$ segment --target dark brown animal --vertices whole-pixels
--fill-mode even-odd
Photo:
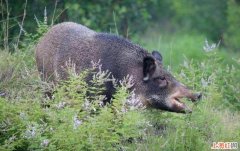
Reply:
[[[61,79],[66,79],[67,77],[65,63],[70,60],[76,64],[76,70],[78,73],[83,70],[91,67],[91,61],[97,62],[101,59],[102,69],[105,70],[109,70],[115,78],[121,80],[126,76],[131,74],[134,79],[135,83],[133,87],[137,95],[139,95],[145,105],[149,107],[175,112],[192,112],[184,103],[180,102],[180,98],[186,97],[194,101],[195,101],[201,97],[201,93],[193,93],[182,84],[175,79],[168,71],[164,70],[162,62],[162,55],[156,51],[149,53],[141,47],[132,43],[125,39],[115,35],[103,33],[98,33],[86,27],[79,24],[69,22],[65,22],[52,27],[39,42],[36,49],[36,58],[38,69],[41,74],[41,78],[44,80],[56,80],[57,76]],[[115,90],[111,82],[105,84],[107,89],[106,96],[110,99]]]

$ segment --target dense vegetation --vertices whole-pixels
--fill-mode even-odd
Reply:
[[[17,13],[23,12],[25,5],[22,1],[10,1],[1,1],[1,5],[3,17],[7,17],[7,11],[6,2],[9,4],[10,16],[1,20],[0,58],[0,150],[159,150],[196,151],[209,150],[213,142],[223,141],[228,142],[235,142],[240,140],[240,87],[239,83],[240,67],[239,40],[240,36],[237,29],[239,22],[236,13],[239,13],[239,3],[233,0],[225,1],[188,1],[184,0],[178,1],[158,1],[152,0],[145,3],[141,1],[98,1],[94,3],[90,1],[59,1],[55,13],[48,11],[43,14],[44,6],[47,6],[47,10],[54,10],[55,2],[39,1],[28,1],[25,23],[22,25]],[[66,20],[73,20],[89,26],[97,30],[114,32],[126,36],[126,27],[130,35],[131,40],[149,50],[159,50],[163,56],[165,67],[175,75],[178,80],[197,91],[203,92],[203,99],[196,104],[188,103],[193,109],[193,114],[176,114],[153,109],[145,109],[134,94],[126,89],[132,86],[131,77],[126,77],[120,84],[116,84],[117,91],[111,104],[102,107],[102,97],[101,93],[104,89],[103,84],[105,80],[113,80],[106,71],[95,73],[94,68],[101,68],[97,63],[93,63],[93,68],[79,74],[74,72],[74,67],[69,63],[69,72],[71,76],[68,80],[56,85],[41,81],[37,72],[34,54],[34,47],[39,38],[48,30],[52,22],[52,18],[58,22]],[[55,92],[53,100],[42,95],[47,89]],[[85,82],[85,78],[90,72],[94,75],[91,84]],[[19,37],[19,28],[17,20],[24,30]],[[66,7],[69,11],[64,11],[62,16],[60,12]],[[35,13],[38,18],[37,20],[32,19]],[[218,39],[224,40],[218,45]]]

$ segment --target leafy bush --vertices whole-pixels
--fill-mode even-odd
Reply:
[[[145,120],[141,118],[141,114],[137,113],[136,110],[131,110],[126,103],[129,93],[127,87],[131,86],[131,78],[128,77],[119,83],[121,85],[115,84],[117,89],[113,99],[110,104],[103,105],[104,97],[100,95],[104,90],[104,82],[110,80],[114,82],[114,79],[109,79],[110,73],[103,71],[99,68],[99,72],[94,72],[96,68],[90,71],[85,71],[80,74],[74,73],[74,69],[71,65],[70,75],[69,79],[63,82],[54,88],[54,100],[49,100],[46,98],[37,98],[33,100],[27,100],[23,102],[19,102],[11,103],[7,100],[1,99],[0,112],[1,110],[1,149],[7,150],[20,149],[34,150],[38,149],[59,150],[94,150],[98,149],[103,150],[108,149],[113,150],[124,149],[123,143],[128,143],[128,139],[133,139],[140,137],[143,133],[141,129],[145,128]],[[92,82],[88,83],[85,80],[89,74],[93,77]],[[18,108],[14,108],[17,104]],[[135,130],[139,128],[139,132]]]

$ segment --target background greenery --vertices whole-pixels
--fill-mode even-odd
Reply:
[[[203,33],[209,39],[216,41],[221,40],[222,46],[226,46],[235,51],[239,51],[240,47],[239,41],[240,34],[238,29],[240,24],[240,2],[237,0],[190,0],[192,1],[182,0],[177,1],[173,0],[151,0],[147,1],[141,0],[134,1],[128,0],[92,0],[88,1],[72,0],[70,1],[66,0],[50,1],[44,0],[38,1],[32,0],[27,2],[26,11],[26,15],[23,28],[24,28],[26,32],[34,32],[37,27],[36,19],[42,20],[44,15],[44,9],[47,9],[48,24],[54,24],[65,21],[72,21],[81,23],[97,31],[114,32],[117,28],[119,34],[129,38],[136,33],[141,33],[152,27],[153,23],[159,27],[158,31],[162,31],[167,30],[171,32],[177,31]],[[2,0],[0,12],[2,18],[0,26],[3,31],[1,31],[0,41],[2,45],[5,33],[7,29],[9,32],[8,37],[9,43],[13,43],[16,40],[19,29],[18,23],[20,23],[24,15],[24,10],[26,2],[22,0],[18,1],[12,0]]]
[[[0,7],[0,59],[0,150],[159,150],[196,151],[209,150],[213,142],[223,141],[228,142],[239,142],[240,138],[240,75],[240,33],[239,29],[240,21],[240,4],[238,0],[194,0],[190,1],[184,0],[151,0],[147,1],[139,0],[135,1],[127,0],[78,0],[40,1],[34,0],[28,1],[0,0]],[[101,106],[101,92],[104,88],[102,83],[109,78],[107,73],[99,73],[89,86],[83,79],[91,70],[78,74],[71,71],[71,79],[55,86],[40,80],[36,67],[34,55],[34,47],[40,37],[53,25],[64,21],[72,21],[80,23],[100,32],[111,32],[128,38],[150,51],[158,50],[162,53],[166,70],[170,70],[177,79],[194,90],[203,92],[203,100],[196,104],[185,102],[193,108],[193,113],[186,115],[166,112],[152,109],[132,108],[125,108],[127,100],[135,100],[131,93],[127,90],[128,82],[116,86],[117,90],[113,103],[106,106]],[[47,90],[55,91],[55,97],[52,101],[42,95]],[[90,98],[86,93],[92,93]]]

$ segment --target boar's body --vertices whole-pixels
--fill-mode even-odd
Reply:
[[[140,95],[144,104],[152,107],[175,112],[182,112],[189,111],[185,104],[179,101],[180,98],[185,97],[195,100],[199,96],[192,93],[183,85],[177,81],[170,73],[163,69],[161,55],[156,51],[151,54],[142,48],[121,37],[109,34],[102,33],[98,33],[86,27],[76,23],[66,22],[53,26],[39,42],[36,48],[36,58],[38,69],[43,80],[52,81],[56,82],[58,78],[63,80],[67,78],[66,66],[66,62],[70,61],[75,64],[76,72],[78,73],[85,69],[89,68],[92,66],[91,62],[100,62],[102,65],[102,70],[109,70],[116,79],[120,80],[130,74],[133,78],[135,83],[133,87],[137,95]],[[112,83],[108,82],[106,85],[106,96],[110,99],[114,90]]]
[[[133,44],[129,41],[120,37],[113,35],[102,33],[98,33],[84,26],[74,23],[68,22],[53,26],[45,36],[41,40],[37,46],[36,55],[36,60],[38,65],[38,69],[41,74],[41,79],[49,81],[56,81],[57,78],[63,79],[67,79],[66,68],[66,63],[70,59],[76,66],[76,72],[80,72],[85,69],[91,67],[91,61],[96,62],[100,61],[103,70],[109,70],[116,79],[121,79],[128,74],[133,76],[135,81],[139,81],[136,85],[140,84],[143,77],[142,72],[142,68],[143,60],[144,56],[150,55],[142,48],[138,46]],[[114,90],[110,82],[107,87],[108,87],[107,94],[110,97],[113,91]]]

